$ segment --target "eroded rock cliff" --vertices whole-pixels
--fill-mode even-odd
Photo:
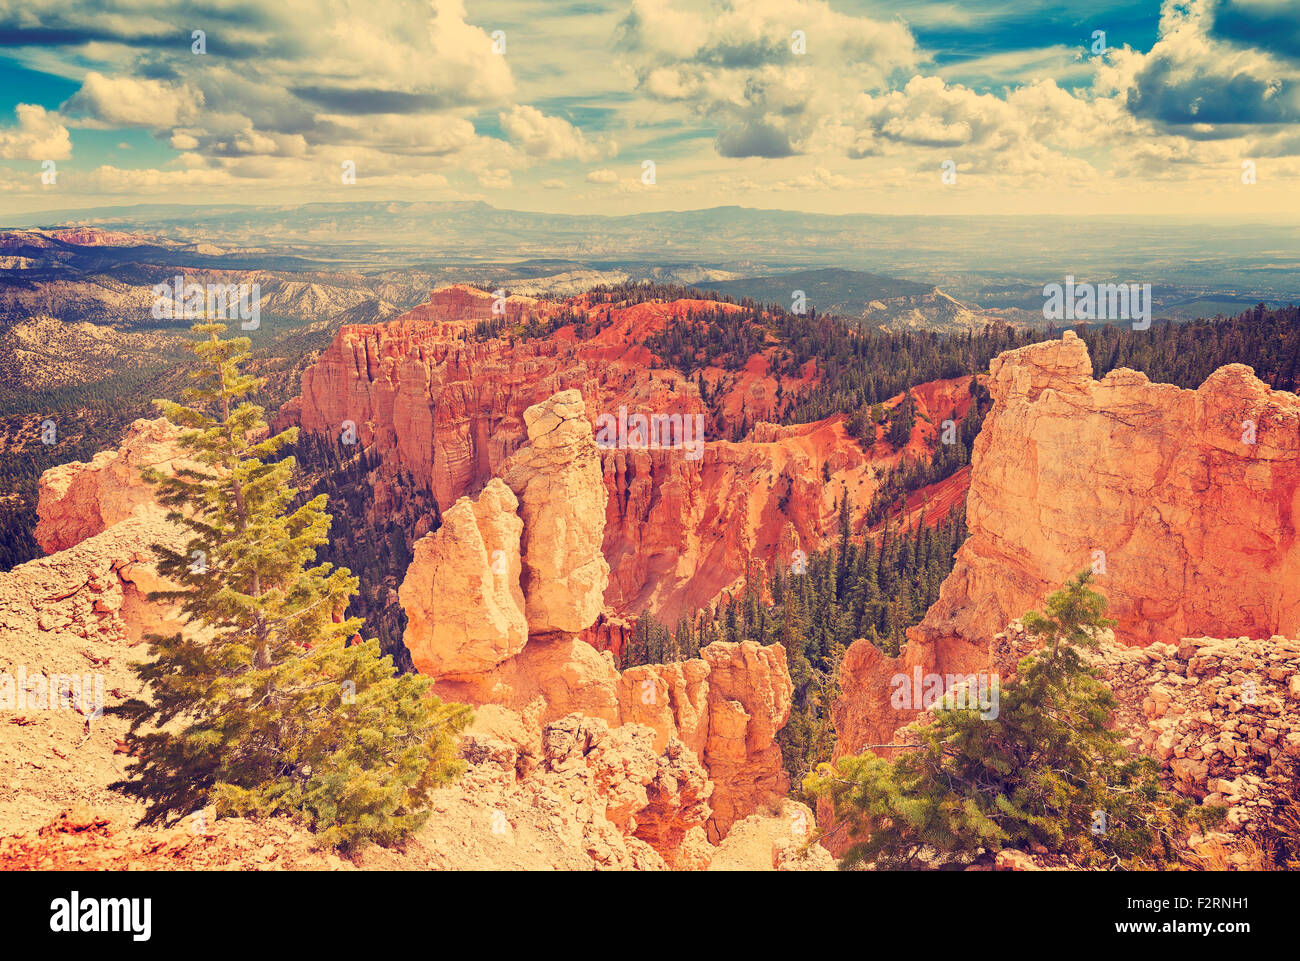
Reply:
[[[707,823],[707,839],[717,843],[733,823],[789,790],[775,737],[790,715],[793,692],[783,647],[717,642],[703,649],[699,658],[680,663],[639,667],[620,675],[611,652],[597,650],[577,636],[597,622],[608,568],[600,552],[605,514],[605,496],[590,424],[577,391],[564,391],[524,412],[531,440],[504,464],[507,482],[518,492],[523,532],[516,538],[498,537],[496,566],[506,574],[492,580],[493,557],[481,530],[518,530],[513,498],[504,497],[495,478],[476,502],[464,498],[451,510],[453,530],[444,536],[442,529],[422,539],[400,595],[410,617],[405,640],[419,669],[435,678],[438,694],[453,701],[503,708],[517,715],[530,743],[537,744],[547,726],[573,714],[614,725],[645,725],[658,752],[676,744],[703,764],[712,782],[712,816]],[[524,644],[516,646],[511,624],[501,617],[500,591],[511,591],[522,566],[523,606],[529,632]],[[444,599],[438,585],[461,586],[457,597]]]
[[[1094,569],[1120,644],[1176,643],[1187,636],[1294,636],[1300,627],[1300,398],[1270,389],[1241,364],[1217,369],[1196,391],[1152,383],[1141,373],[1121,368],[1096,381],[1085,344],[1071,331],[1060,339],[1007,352],[992,362],[989,386],[995,402],[974,447],[967,505],[968,536],[938,597],[898,658],[886,658],[863,640],[849,647],[842,670],[843,695],[834,707],[838,755],[888,740],[907,714],[889,708],[890,678],[915,672],[959,675],[987,669],[992,637],[1083,568]]]
[[[187,463],[177,442],[181,431],[163,418],[139,419],[131,424],[119,448],[100,452],[89,462],[72,462],[47,470],[40,479],[35,534],[36,541],[48,554],[63,550],[139,513],[148,513],[161,517],[166,513],[155,501],[152,489],[141,477],[142,468],[151,467],[166,475]]]
[[[563,324],[545,338],[489,337],[478,325],[496,318],[490,293],[455,285],[434,291],[429,302],[387,323],[346,326],[303,376],[302,394],[281,411],[280,425],[296,423],[308,432],[336,436],[346,430],[382,460],[373,484],[376,511],[386,510],[403,496],[398,477],[405,474],[426,483],[444,508],[505,471],[506,460],[529,439],[524,411],[561,391],[578,390],[589,419],[620,413],[704,418],[705,431],[692,451],[615,446],[599,451],[608,500],[602,552],[612,568],[604,600],[614,616],[634,616],[644,610],[669,624],[742,585],[746,562],[789,565],[792,560],[784,534],[791,527],[804,551],[816,550],[838,531],[837,499],[850,498],[853,529],[858,533],[885,470],[932,450],[944,421],[964,419],[970,407],[969,377],[918,385],[912,392],[918,414],[911,439],[900,451],[881,440],[866,450],[846,432],[843,415],[812,423],[784,427],[769,423],[789,400],[818,382],[817,364],[811,361],[794,374],[772,374],[773,348],[760,350],[738,369],[705,366],[693,380],[664,365],[646,344],[670,328],[708,311],[742,313],[735,304],[690,300],[609,305],[578,298],[560,302],[508,298],[502,308],[513,322],[525,316]],[[932,499],[930,517],[942,516],[935,504],[959,501],[965,486],[951,484]],[[737,424],[754,425],[744,440],[728,441]]]

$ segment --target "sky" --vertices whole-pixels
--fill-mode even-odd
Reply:
[[[154,0],[0,0],[0,214],[143,203],[297,203],[324,201],[475,200],[510,209],[611,215],[727,204],[832,213],[1288,218],[1300,213],[1300,0],[1189,0],[1164,2],[840,0],[317,0],[165,2]]]

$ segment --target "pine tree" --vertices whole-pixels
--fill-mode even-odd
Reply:
[[[315,561],[331,530],[324,494],[293,508],[295,459],[278,455],[298,437],[296,428],[269,437],[263,409],[246,399],[263,384],[239,368],[250,355],[248,338],[220,339],[224,324],[200,323],[192,328],[202,338],[192,346],[201,363],[184,395],[193,406],[156,401],[167,420],[184,429],[179,442],[196,466],[168,479],[146,470],[172,520],[189,531],[183,551],[158,545],[159,571],[179,587],[150,597],[179,603],[187,628],[178,634],[149,637],[151,660],[136,667],[150,687],[152,701],[130,701],[130,779],[117,785],[147,801],[146,822],[172,820],[210,802],[220,815],[296,815],[318,832],[322,843],[349,847],[368,841],[391,843],[421,825],[430,791],[460,773],[453,736],[471,720],[468,707],[443,704],[429,693],[430,681],[417,675],[394,676],[391,658],[381,655],[377,639],[352,643],[363,622],[344,613],[359,584],[349,570]]]
[[[1044,648],[1020,661],[1016,678],[1001,687],[995,718],[970,703],[944,703],[933,709],[934,721],[911,729],[914,743],[892,762],[871,752],[822,765],[804,781],[805,793],[832,800],[840,826],[854,840],[843,861],[844,866],[910,867],[922,863],[966,862],[983,850],[1041,844],[1091,866],[1156,867],[1176,859],[1191,823],[1208,818],[1190,813],[1190,802],[1161,788],[1157,763],[1150,757],[1130,754],[1109,724],[1117,702],[1081,657],[1077,648],[1095,646],[1098,630],[1112,623],[1104,617],[1106,598],[1089,588],[1091,573],[1084,571],[1047,599],[1046,614],[1027,613],[1024,625],[1045,640]]]
[[[903,399],[890,415],[890,423],[887,438],[890,444],[896,449],[902,449],[907,443],[910,438],[915,421],[916,406],[910,390],[905,391]]]

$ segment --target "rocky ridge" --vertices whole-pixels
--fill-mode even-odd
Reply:
[[[477,500],[462,497],[448,513],[454,522],[422,538],[399,595],[412,614],[404,639],[419,669],[437,679],[436,689],[445,699],[509,710],[526,736],[524,748],[539,757],[547,726],[575,713],[610,725],[649,726],[657,751],[679,744],[702,763],[712,781],[712,817],[708,818],[708,839],[717,843],[734,823],[787,792],[788,786],[775,736],[789,716],[793,691],[782,647],[718,643],[706,647],[698,660],[633,669],[620,675],[611,652],[597,651],[577,636],[597,622],[609,569],[600,552],[606,497],[591,427],[577,390],[561,392],[525,412],[530,441],[503,465],[507,482],[517,493],[523,531],[517,540],[502,538],[496,562],[463,528],[512,530],[516,516],[499,480],[491,481]],[[503,592],[522,597],[529,633],[521,648],[492,599]],[[439,587],[459,581],[482,585],[490,576],[495,593],[474,588],[453,595]],[[491,655],[483,669],[469,670],[468,653]]]
[[[834,707],[838,756],[870,743],[887,742],[900,720],[888,705],[890,679],[900,673],[966,674],[988,669],[990,639],[1082,569],[1095,571],[1095,588],[1106,595],[1119,643],[1140,646],[1198,636],[1295,636],[1300,624],[1300,397],[1265,387],[1243,364],[1217,369],[1197,391],[1152,383],[1140,372],[1120,368],[1095,381],[1087,348],[1071,330],[1063,338],[1007,352],[992,362],[989,387],[995,401],[974,447],[967,504],[969,535],[939,596],[898,657],[888,658],[861,640],[846,652],[841,679],[843,694]]]

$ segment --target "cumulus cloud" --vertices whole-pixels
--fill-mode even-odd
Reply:
[[[1112,65],[1099,75],[1099,85],[1122,96],[1129,111],[1138,117],[1175,128],[1212,127],[1216,125],[1277,124],[1300,122],[1300,67],[1257,46],[1243,46],[1214,32],[1216,17],[1222,12],[1214,0],[1166,1],[1162,9],[1160,35],[1152,50],[1142,53],[1126,49],[1114,56]],[[1239,4],[1227,8],[1240,14],[1248,8]],[[1205,134],[1207,130],[1186,132]]]
[[[583,133],[563,118],[546,115],[535,107],[517,104],[510,111],[501,113],[499,119],[503,132],[530,157],[546,160],[572,159],[587,162],[613,155],[617,146],[609,142],[589,143]]]
[[[71,155],[71,143],[68,131],[56,114],[49,113],[40,105],[19,103],[15,106],[16,126],[0,128],[0,158],[38,161],[63,159]]]
[[[760,120],[750,120],[728,128],[720,133],[717,140],[717,151],[723,157],[758,157],[775,158],[793,155],[795,151],[786,132],[773,124]]]
[[[882,89],[897,72],[914,69],[923,59],[908,28],[901,23],[838,13],[822,0],[724,0],[708,11],[680,1],[634,0],[618,31],[618,48],[631,66],[640,92],[664,104],[680,104],[687,112],[683,117],[706,117],[717,126],[716,151],[726,157],[782,157],[807,151],[825,117],[834,113],[836,103],[861,91]]]
[[[506,189],[512,185],[512,178],[509,170],[498,168],[479,172],[477,177],[479,184],[484,187],[491,189]]]
[[[209,168],[240,176],[302,176],[296,161],[336,169],[339,156],[359,157],[385,175],[423,177],[432,163],[501,185],[509,177],[499,171],[556,157],[589,161],[605,156],[611,144],[591,139],[564,121],[512,105],[515,83],[508,59],[494,52],[489,31],[468,21],[463,0],[430,0],[421,7],[402,0],[372,0],[361,6],[341,7],[327,0],[291,0],[266,8],[219,5],[194,18],[162,0],[139,0],[108,16],[94,0],[69,0],[55,9],[0,9],[0,28],[38,45],[43,59],[57,61],[64,46],[77,49],[64,72],[77,75],[80,62],[93,65],[61,109],[68,125],[103,129],[144,128],[174,149],[207,158]],[[474,118],[485,107],[504,109],[520,145],[507,144],[475,131]],[[195,25],[207,31],[207,53],[192,53],[188,36]],[[31,130],[10,135],[11,151],[35,136]],[[99,180],[115,190],[123,181],[107,169]],[[140,179],[165,186],[170,180],[160,176]]]
[[[1236,43],[1258,47],[1276,55],[1300,61],[1300,7],[1292,0],[1225,0],[1215,11],[1212,32],[1214,36]]]
[[[110,77],[92,70],[85,77],[81,87],[63,106],[62,110],[72,116],[83,115],[90,124],[107,127],[138,127],[160,129],[190,123],[198,119],[204,100],[202,93],[185,85],[128,76]]]
[[[492,15],[507,32],[509,56],[494,52],[489,19],[470,20],[463,0],[376,0],[343,8],[328,0],[290,0],[262,9],[236,3],[209,5],[196,23],[166,0],[134,0],[105,15],[97,0],[64,0],[58,7],[0,3],[0,34],[28,39],[22,57],[28,67],[79,79],[79,86],[57,113],[24,104],[0,134],[0,158],[65,159],[73,150],[67,128],[144,129],[180,155],[157,170],[126,171],[107,164],[80,179],[113,193],[338,184],[341,161],[356,164],[358,185],[444,189],[462,197],[523,183],[549,191],[586,182],[600,198],[646,190],[628,157],[650,157],[673,166],[667,194],[710,196],[721,182],[777,191],[867,191],[938,180],[939,163],[951,161],[967,182],[1103,187],[1115,180],[1224,179],[1244,157],[1267,158],[1270,177],[1287,176],[1300,156],[1300,10],[1292,0],[1164,0],[1157,39],[1147,52],[1122,46],[1095,57],[1060,43],[1031,50],[989,43],[975,58],[952,57],[954,40],[934,51],[922,50],[907,23],[965,29],[1007,17],[1006,11],[911,3],[869,16],[818,0],[629,0],[551,10],[500,7]],[[197,25],[207,30],[208,54],[191,54],[188,33]],[[87,167],[122,156],[102,154],[82,163]],[[519,174],[538,166],[540,181]]]
[[[81,179],[84,185],[108,193],[132,193],[144,190],[179,190],[228,185],[235,181],[228,171],[217,169],[199,168],[183,170],[137,169],[125,169],[110,165],[101,165]]]

